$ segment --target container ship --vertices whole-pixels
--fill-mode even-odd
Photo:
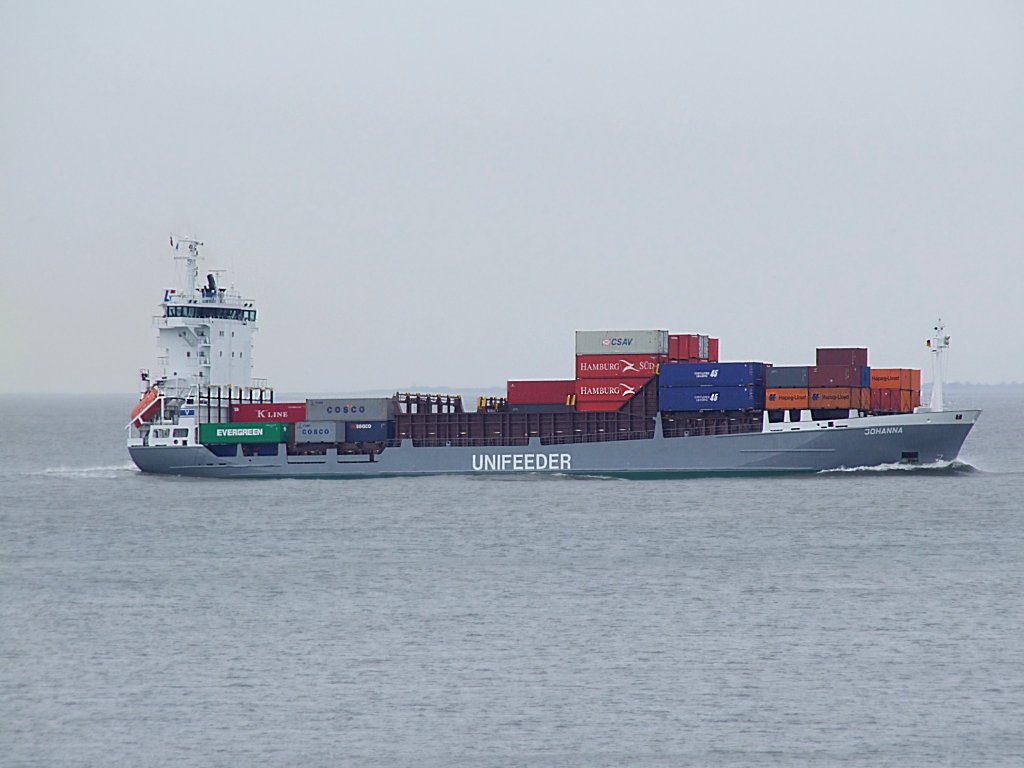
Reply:
[[[804,473],[892,464],[931,464],[955,459],[981,411],[943,408],[942,355],[949,343],[940,320],[929,343],[936,372],[929,406],[921,404],[921,371],[914,368],[871,368],[866,348],[826,347],[815,349],[813,364],[777,366],[765,361],[724,361],[717,338],[701,334],[636,329],[576,331],[575,376],[549,380],[509,379],[505,394],[465,402],[460,394],[396,392],[389,397],[338,397],[279,402],[265,380],[253,379],[252,349],[258,318],[256,303],[221,285],[215,270],[200,281],[200,241],[170,238],[176,257],[184,262],[184,284],[165,291],[154,323],[158,332],[158,369],[141,371],[141,394],[128,422],[128,451],[143,472],[215,478],[303,477],[336,478],[450,474],[521,473],[611,476],[633,478],[711,475]]]

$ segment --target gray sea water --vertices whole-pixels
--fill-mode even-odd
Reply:
[[[986,408],[956,467],[927,471],[865,469],[804,477],[638,481],[560,478],[207,481],[144,476],[128,463],[122,431],[133,397],[0,397],[0,766],[510,766],[808,766],[1024,766],[1024,391],[963,390],[950,395],[958,406]]]

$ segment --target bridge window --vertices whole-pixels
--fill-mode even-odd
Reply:
[[[169,318],[177,317],[186,318],[201,318],[222,319],[248,322],[256,320],[256,310],[246,310],[234,308],[203,305],[177,305],[165,307],[165,316]]]

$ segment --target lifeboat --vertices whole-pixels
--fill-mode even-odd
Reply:
[[[131,424],[136,427],[141,426],[143,422],[151,420],[159,411],[159,391],[153,386],[143,394],[140,400],[134,407],[131,413]]]

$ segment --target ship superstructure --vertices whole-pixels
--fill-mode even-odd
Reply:
[[[172,238],[177,258],[184,262],[186,279],[183,289],[165,289],[160,314],[153,319],[158,332],[158,348],[161,352],[157,377],[167,391],[185,389],[208,384],[251,386],[253,366],[252,356],[253,336],[256,331],[257,311],[253,302],[243,298],[233,287],[224,287],[219,284],[217,271],[208,271],[203,282],[199,281],[200,241],[184,237],[177,241]]]
[[[135,434],[129,440],[129,446],[198,445],[199,409],[205,409],[206,416],[213,419],[229,418],[231,402],[243,400],[270,402],[273,396],[265,381],[253,379],[253,338],[257,328],[257,309],[253,301],[245,298],[232,286],[222,287],[219,277],[223,270],[208,270],[200,280],[201,241],[190,237],[170,237],[181,280],[176,287],[165,289],[153,324],[157,331],[157,368],[140,370],[141,397],[131,416],[129,427]]]
[[[199,240],[171,238],[185,274],[179,288],[165,290],[157,318],[159,367],[155,376],[142,372],[143,391],[129,423],[129,453],[142,471],[209,477],[344,477],[525,472],[648,477],[746,473],[778,474],[897,463],[925,464],[955,460],[980,411],[944,409],[940,374],[929,407],[922,407],[920,370],[907,368],[870,368],[867,348],[817,348],[814,365],[778,367],[764,362],[720,362],[718,338],[656,330],[577,331],[575,379],[509,380],[505,396],[478,399],[475,410],[467,410],[460,395],[404,393],[378,398],[314,398],[288,403],[275,402],[273,390],[252,377],[252,347],[258,314],[254,302],[219,284],[218,272],[210,270],[201,282]],[[940,321],[930,342],[938,375],[949,340]]]

